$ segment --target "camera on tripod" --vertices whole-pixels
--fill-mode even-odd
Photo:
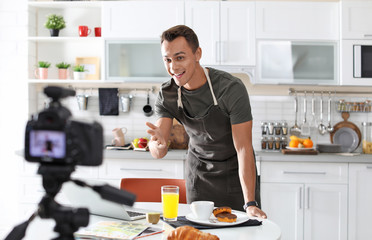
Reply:
[[[57,164],[93,166],[98,166],[102,164],[103,147],[103,130],[101,125],[97,122],[87,123],[71,120],[72,113],[60,103],[60,99],[75,95],[75,91],[73,90],[56,87],[46,87],[43,92],[49,97],[53,99],[48,108],[42,111],[35,118],[27,122],[25,138],[25,157],[27,161],[34,162]]]

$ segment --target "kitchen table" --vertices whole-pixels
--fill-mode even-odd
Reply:
[[[245,239],[254,240],[278,240],[281,236],[281,231],[277,224],[265,218],[260,226],[240,227],[222,228],[203,230],[202,231],[217,235],[222,240],[247,240]],[[29,226],[24,239],[31,240],[37,239],[39,240],[56,238],[56,233],[53,232],[54,220],[48,219],[47,220],[36,218]],[[161,234],[157,234],[140,239],[153,240],[165,240],[168,233],[174,229],[165,222],[159,220],[158,224],[152,226],[166,230]],[[138,208],[147,209],[153,211],[161,211],[162,209],[161,203],[146,203],[141,202],[135,203],[134,207]],[[191,212],[188,204],[180,204],[179,209],[179,216],[186,215]],[[90,224],[100,221],[116,220],[114,219],[91,215],[90,220]],[[146,223],[145,219],[135,221],[138,222]]]

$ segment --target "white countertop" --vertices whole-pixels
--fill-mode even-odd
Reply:
[[[149,151],[144,151],[124,150],[104,150],[104,158],[112,158],[133,159],[147,159],[149,160],[154,159],[151,155]],[[167,155],[161,159],[171,160],[185,160],[186,158],[187,150],[169,149]]]
[[[372,163],[372,154],[358,154],[353,156],[347,155],[343,155],[327,153],[320,153],[316,155],[293,155],[283,154],[280,152],[270,152],[256,151],[256,161],[267,161],[290,162],[311,162],[334,163]]]

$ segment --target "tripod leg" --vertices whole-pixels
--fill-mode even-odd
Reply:
[[[38,215],[37,210],[36,212],[32,214],[28,220],[14,227],[10,233],[9,233],[5,239],[6,240],[19,240],[24,238],[27,228],[30,222]]]

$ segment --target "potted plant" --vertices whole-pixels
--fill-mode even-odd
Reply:
[[[85,70],[86,72],[84,65],[77,65],[75,66],[74,67],[74,73],[73,73],[75,81],[76,80],[84,80],[86,76]]]
[[[58,71],[59,80],[60,79],[67,79],[68,75],[69,77],[69,73],[68,69],[71,65],[67,63],[61,62],[59,63],[57,63],[56,66],[59,70]]]
[[[39,79],[47,79],[48,77],[48,68],[49,68],[51,64],[49,62],[39,61],[38,63],[38,67],[39,68],[35,69],[35,77]]]
[[[50,30],[50,34],[52,37],[56,37],[59,35],[59,31],[64,28],[66,27],[65,22],[63,16],[58,15],[54,14],[51,14],[47,16],[47,20],[44,25],[46,28]]]

